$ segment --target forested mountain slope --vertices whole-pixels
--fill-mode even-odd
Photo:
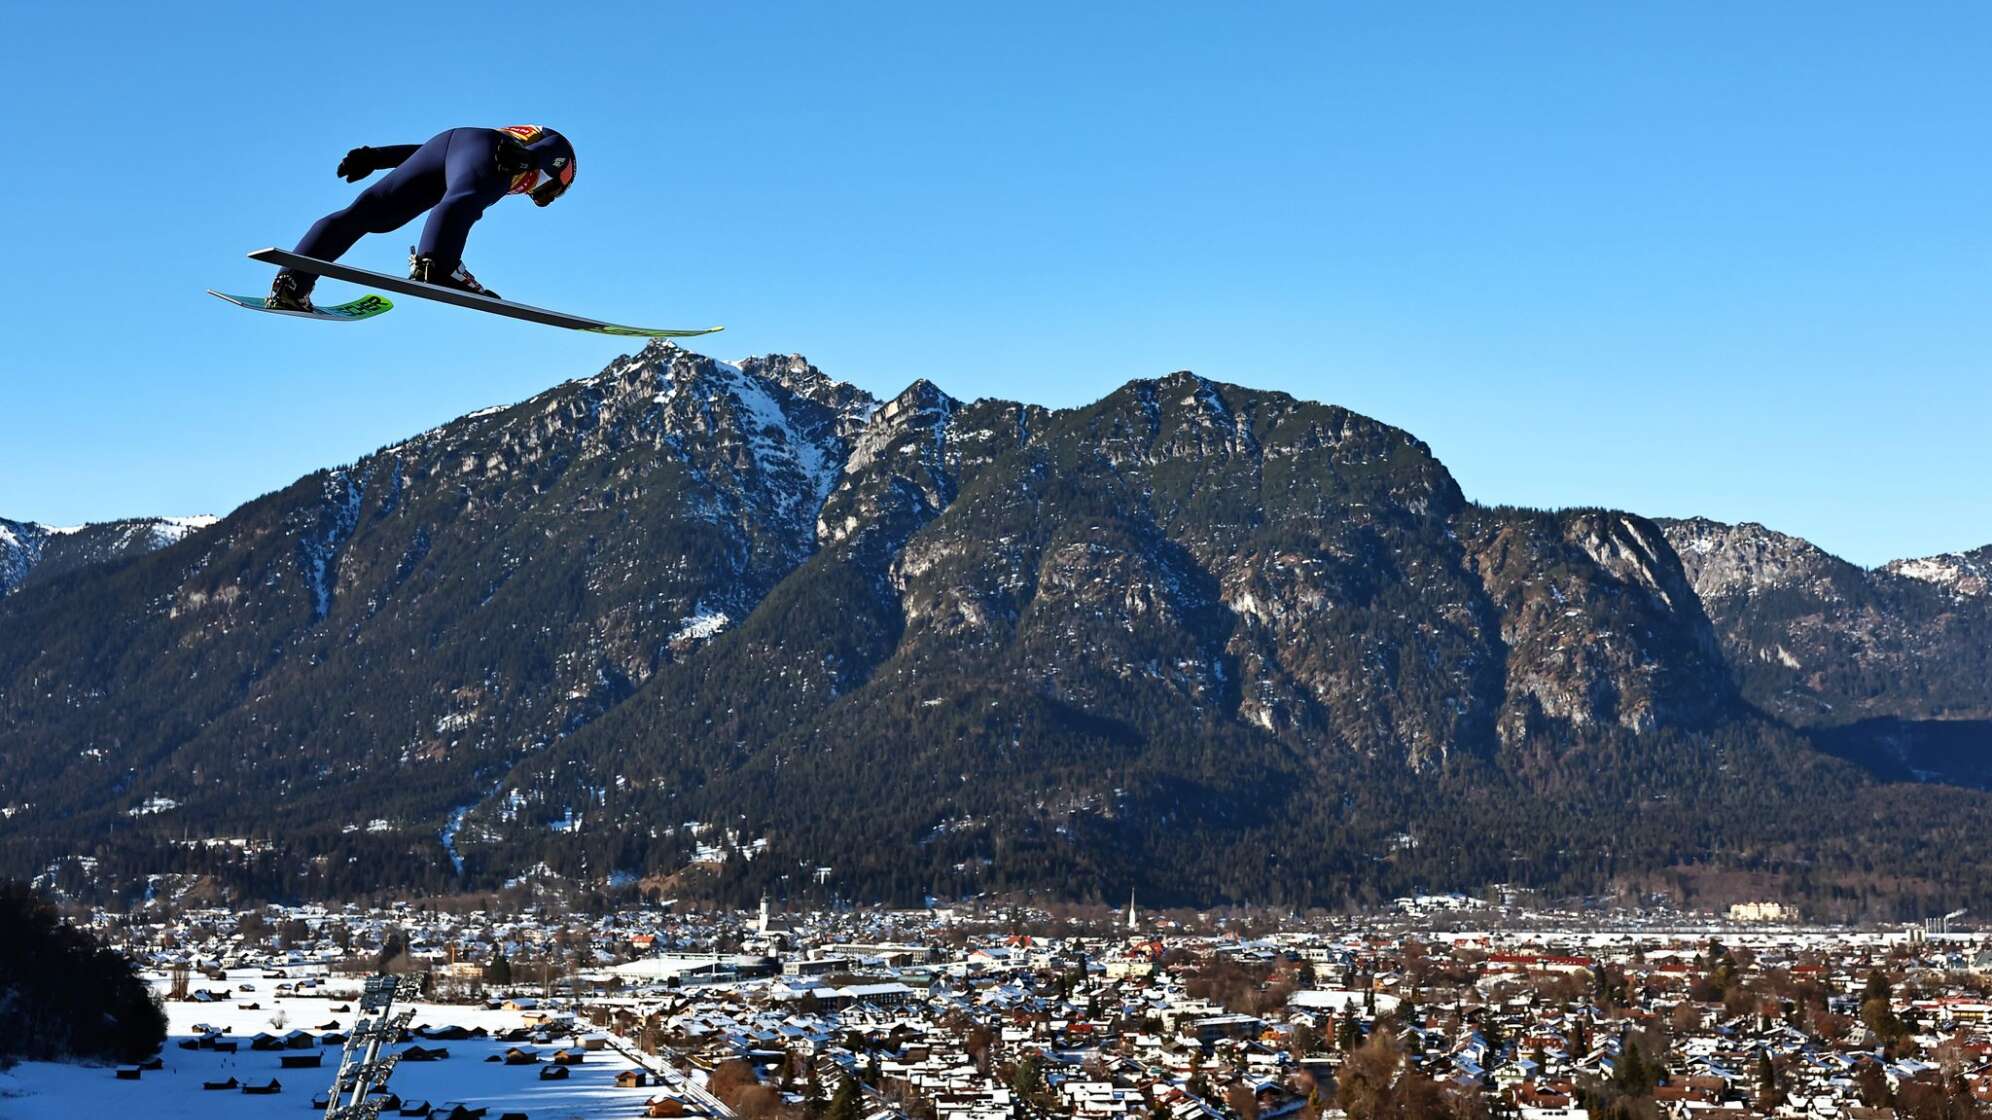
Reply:
[[[1732,880],[1775,885],[1825,911],[1902,909],[1987,892],[1954,839],[1992,820],[1983,794],[1884,782],[1828,753],[1757,651],[1797,640],[1763,635],[1769,564],[1739,576],[1721,527],[1599,510],[1544,512],[1474,505],[1422,442],[1350,411],[1180,374],[1129,383],[1092,406],[1058,412],[1011,401],[960,402],[924,380],[883,404],[790,356],[728,364],[656,345],[519,405],[478,413],[260,499],[170,548],[33,587],[0,605],[0,863],[74,886],[135,883],[143,871],[209,873],[250,892],[339,894],[390,884],[437,890],[497,884],[531,871],[585,883],[746,898],[762,890],[896,899],[1011,887],[1075,896],[1332,904],[1409,890],[1520,881],[1557,889],[1713,893]],[[1912,642],[1892,661],[1822,670],[1806,700],[1879,673],[1865,712],[1916,719],[1969,706],[1969,676],[1927,665]],[[1777,567],[1808,588],[1852,576],[1796,550]],[[1863,577],[1968,595],[1969,579],[1851,571]]]

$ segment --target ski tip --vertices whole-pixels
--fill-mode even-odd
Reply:
[[[602,323],[597,325],[575,328],[591,333],[625,337],[639,337],[668,340],[698,337],[725,330],[723,326],[692,330],[674,329],[657,329],[625,326],[617,324]]]

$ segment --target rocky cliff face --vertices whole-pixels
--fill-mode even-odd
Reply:
[[[1840,805],[1860,776],[1820,758],[1752,707],[1795,719],[1882,671],[1964,698],[1968,681],[1934,676],[1899,604],[1980,604],[1965,557],[1904,573],[1861,573],[1790,537],[1706,522],[1661,523],[1610,510],[1524,511],[1472,505],[1428,447],[1405,432],[1338,408],[1180,374],[1131,382],[1090,407],[1060,411],[1004,400],[958,401],[924,380],[883,403],[789,355],[727,364],[658,344],[520,404],[477,413],[291,486],[172,546],[25,590],[0,606],[0,859],[30,872],[88,851],[119,874],[213,862],[173,838],[263,836],[275,854],[228,871],[259,889],[338,894],[394,874],[434,890],[500,882],[535,868],[581,881],[704,881],[709,889],[778,889],[798,868],[869,896],[1014,887],[1078,892],[1134,878],[1171,898],[1350,899],[1365,891],[1529,877],[1576,886],[1766,843],[1802,844],[1801,823],[1762,813],[1763,782]],[[1575,859],[1588,820],[1618,833],[1609,859]]]
[[[1507,653],[1508,690],[1502,701],[1502,741],[1518,747],[1541,718],[1560,719],[1581,726],[1604,721],[1634,732],[1649,732],[1663,725],[1703,726],[1724,708],[1733,693],[1709,622],[1680,562],[1658,526],[1641,518],[1608,511],[1575,511],[1558,514],[1506,514],[1477,518],[1469,541],[1475,565],[1500,611],[1500,636]]]
[[[1858,581],[1860,570],[1800,538],[1776,532],[1755,523],[1731,525],[1700,518],[1660,522],[1698,594],[1711,599],[1732,595],[1755,595],[1782,589],[1796,589],[1822,599],[1840,599],[1839,582]]]

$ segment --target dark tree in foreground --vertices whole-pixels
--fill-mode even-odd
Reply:
[[[854,1077],[846,1075],[840,1082],[828,1105],[827,1120],[860,1120],[863,1115],[863,1105],[860,1099],[858,1086]]]
[[[128,958],[98,942],[89,932],[64,924],[52,906],[21,882],[0,883],[0,1062],[23,1060],[100,1059],[135,1062],[157,1051],[165,1039],[166,1021],[163,1012]]]

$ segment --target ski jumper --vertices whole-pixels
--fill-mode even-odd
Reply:
[[[574,167],[573,147],[558,131],[527,124],[503,129],[464,127],[442,132],[424,143],[366,150],[375,169],[393,168],[392,172],[362,191],[350,205],[317,221],[296,246],[295,253],[327,261],[337,259],[367,233],[389,233],[428,211],[417,250],[419,256],[433,258],[445,272],[458,266],[470,229],[489,206],[509,194],[533,192],[542,182],[572,182]],[[299,276],[301,291],[309,292],[317,277]]]

